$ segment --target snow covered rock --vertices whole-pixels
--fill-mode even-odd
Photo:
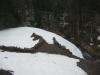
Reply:
[[[29,27],[20,27],[16,28],[13,28],[5,30],[0,31],[0,75],[100,75],[100,71],[99,73],[100,68],[100,64],[96,64],[96,61],[92,62],[85,59],[82,58],[84,58],[81,52],[76,46],[58,35],[55,34],[41,29]],[[71,56],[68,56],[68,54],[70,55],[71,53]],[[92,67],[93,65],[93,69]]]
[[[31,48],[35,46],[37,43],[38,45],[39,39],[35,40],[34,39],[33,41],[34,37],[31,37],[33,33],[34,33],[42,37],[43,37],[44,40],[49,44],[53,44],[54,43],[53,38],[54,38],[60,43],[58,44],[62,44],[61,45],[66,47],[66,49],[69,49],[72,54],[78,57],[83,58],[83,56],[80,50],[73,44],[66,40],[60,36],[55,34],[41,29],[30,27],[20,27],[16,28],[13,28],[0,31],[0,46],[14,47],[23,48]]]
[[[58,35],[55,34],[41,29],[29,27],[21,27],[17,28],[13,28],[5,30],[0,31],[0,44],[1,48],[3,47],[12,51],[7,51],[2,49],[0,49],[0,73],[6,73],[12,75],[68,75],[66,74],[71,75],[87,75],[87,73],[79,67],[77,65],[78,61],[79,63],[80,61],[81,60],[70,57],[62,55],[60,55],[61,54],[65,54],[69,51],[66,50],[69,50],[74,55],[80,58],[83,58],[81,51],[74,45],[68,41]],[[30,50],[39,50],[39,52],[35,53],[28,53],[29,48]],[[25,53],[19,52],[18,53],[16,52],[21,50],[19,49],[23,49],[21,51],[25,50]],[[44,52],[47,51],[47,49],[50,54]],[[60,52],[60,54],[58,56],[56,53],[58,53]],[[37,47],[38,45],[39,47],[39,48]],[[55,53],[53,54],[51,53]],[[61,48],[62,47],[64,48]]]

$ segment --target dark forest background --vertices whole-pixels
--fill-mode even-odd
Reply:
[[[51,31],[56,33],[60,35],[74,43],[84,51],[86,51],[96,57],[99,57],[100,59],[100,40],[97,39],[100,34],[100,0],[0,0],[0,28],[1,30],[7,28],[22,26],[27,26],[36,27]]]

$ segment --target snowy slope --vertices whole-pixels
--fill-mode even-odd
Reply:
[[[87,73],[82,70],[82,69],[77,66],[77,62],[79,62],[79,60],[78,59],[70,58],[65,56],[53,54],[40,53],[32,54],[26,53],[22,53],[6,52],[0,52],[0,69],[9,70],[14,72],[11,72],[15,75],[87,75]]]
[[[65,48],[70,50],[70,52],[71,52],[75,55],[81,58],[83,58],[83,56],[80,50],[73,44],[66,40],[60,36],[55,34],[41,29],[30,27],[20,27],[16,28],[13,28],[5,30],[0,31],[0,46],[4,45],[5,46],[11,46],[23,48],[30,48],[35,46],[35,44],[37,44],[39,40],[33,41],[32,38],[33,40],[33,36],[31,39],[31,35],[34,33],[36,33],[38,35],[43,37],[48,44],[53,44],[53,37],[57,38],[56,39],[61,45],[67,47]]]

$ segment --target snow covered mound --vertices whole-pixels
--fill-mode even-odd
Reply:
[[[42,37],[43,37],[44,40],[49,44],[53,44],[54,43],[53,38],[55,38],[60,45],[61,43],[61,45],[66,47],[66,49],[69,49],[72,54],[78,57],[83,58],[83,56],[81,52],[75,45],[61,37],[61,36],[55,34],[41,29],[30,27],[20,27],[16,28],[13,28],[5,30],[0,31],[0,46],[3,46],[12,47],[10,46],[14,47],[27,48],[31,48],[35,46],[39,41],[39,39],[35,40],[34,39],[33,41],[34,37],[31,37],[33,33],[34,33]]]

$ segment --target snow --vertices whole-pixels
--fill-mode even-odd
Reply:
[[[7,52],[1,52],[0,50],[0,69],[9,70],[13,71],[12,73],[15,75],[87,75],[87,73],[83,71],[80,67],[77,66],[77,62],[79,62],[79,60],[77,59],[72,58],[65,56],[53,54],[39,53],[32,54],[28,53],[23,53]]]
[[[39,40],[34,41],[31,39],[34,39],[29,36],[31,36],[33,32],[27,31],[29,30],[25,30],[21,29],[23,30],[17,29],[10,29],[6,30],[0,31],[0,45],[9,46],[13,46],[23,48],[30,48],[34,46],[34,45],[38,43]]]
[[[100,44],[97,46],[100,47]]]
[[[94,44],[95,43],[90,43],[90,46],[93,46]]]
[[[32,38],[30,37],[33,33],[37,33],[35,34],[42,36],[48,44],[53,44],[53,37],[57,38],[56,39],[61,45],[66,47],[66,49],[68,49],[75,55],[81,58],[84,58],[81,52],[75,45],[61,37],[61,36],[55,34],[48,31],[43,30],[38,28],[28,27],[19,27],[17,28],[13,28],[5,30],[0,31],[0,47],[2,45],[7,46],[11,46],[23,48],[30,48],[35,46],[35,44],[37,44],[39,40],[33,41],[33,39],[32,41],[33,37]]]
[[[98,36],[97,39],[100,40],[100,36]]]

